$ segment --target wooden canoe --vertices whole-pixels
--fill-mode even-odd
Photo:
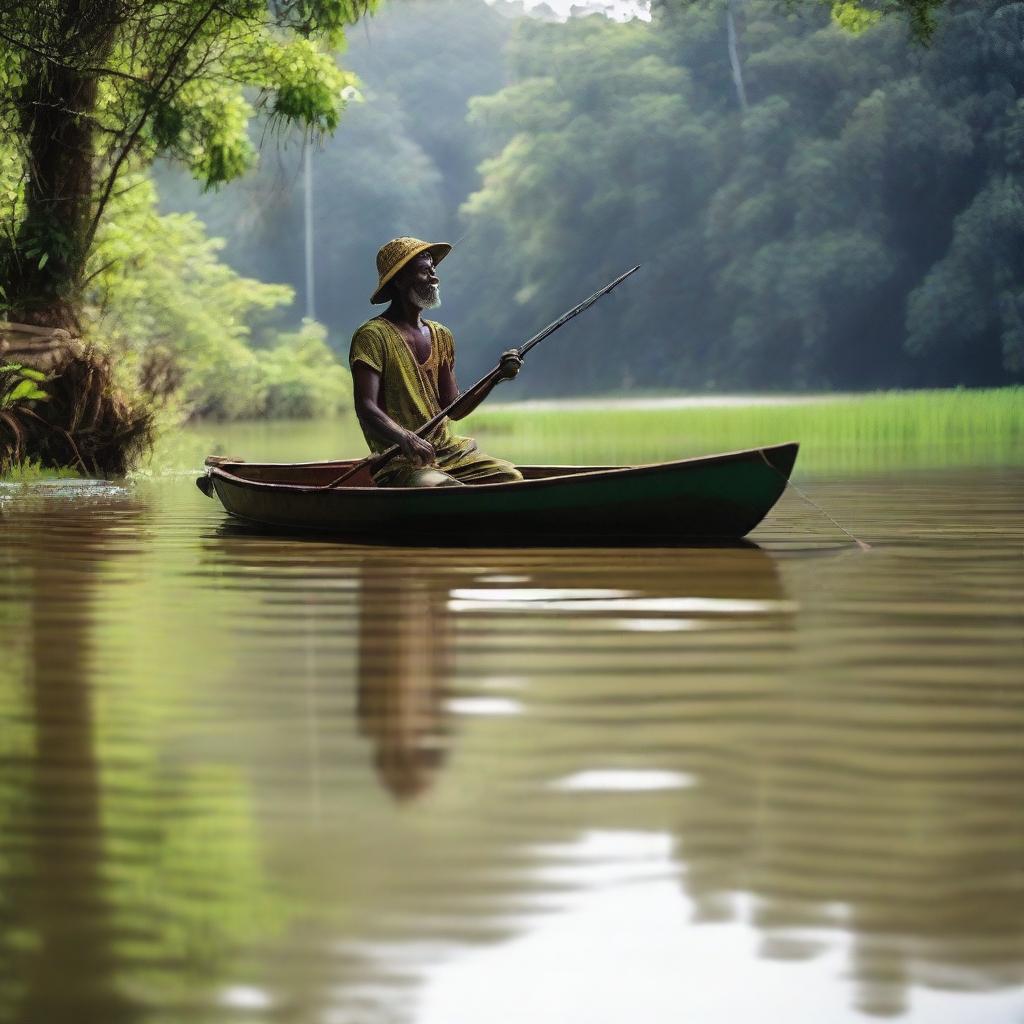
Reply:
[[[197,484],[208,497],[215,493],[229,514],[267,527],[328,532],[344,539],[398,543],[482,543],[488,540],[509,545],[537,543],[645,544],[742,538],[762,520],[783,493],[799,449],[795,442],[775,446],[649,465],[605,467],[571,466],[524,466],[524,481],[422,489],[378,487],[358,476],[339,488],[322,488],[357,460],[291,464],[259,464],[210,456]]]

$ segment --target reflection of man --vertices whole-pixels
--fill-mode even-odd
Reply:
[[[434,486],[515,481],[522,477],[512,464],[481,453],[473,439],[454,435],[447,417],[433,432],[430,441],[417,437],[414,431],[459,397],[454,368],[455,358],[452,333],[440,323],[422,320],[421,313],[440,304],[436,265],[452,250],[448,243],[427,243],[407,236],[388,241],[377,253],[379,284],[370,301],[374,304],[391,301],[386,311],[361,326],[353,336],[350,354],[357,416],[371,451],[380,452],[397,444],[402,451],[375,476],[375,482],[387,486]],[[502,358],[502,373],[492,385],[466,401],[451,418],[459,420],[474,410],[500,380],[514,378],[522,365],[517,353],[508,351]]]
[[[360,605],[358,717],[362,733],[373,741],[376,768],[383,784],[397,799],[409,800],[426,791],[444,760],[448,745],[444,692],[451,674],[452,644],[450,615],[447,608],[448,586],[430,576],[410,579],[405,566],[389,566],[387,562],[370,559],[363,565]]]

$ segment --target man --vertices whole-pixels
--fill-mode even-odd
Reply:
[[[410,237],[399,237],[385,244],[377,253],[378,285],[370,303],[391,303],[383,313],[362,325],[353,336],[350,352],[356,413],[369,447],[375,454],[397,444],[402,451],[375,475],[375,483],[384,486],[442,486],[522,480],[522,476],[512,464],[480,453],[474,440],[454,434],[448,419],[461,419],[475,409],[499,381],[515,378],[523,362],[513,350],[502,355],[501,373],[492,385],[466,401],[451,418],[447,418],[433,431],[429,440],[417,437],[414,431],[461,396],[455,377],[453,336],[442,324],[422,319],[421,313],[440,304],[436,267],[453,248],[447,243],[429,243]]]

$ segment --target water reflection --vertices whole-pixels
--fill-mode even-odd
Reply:
[[[409,573],[401,558],[370,554],[356,563],[359,581],[358,718],[360,732],[373,742],[375,767],[383,784],[397,799],[410,799],[426,790],[444,761],[450,730],[446,721],[445,698],[453,668],[453,624],[448,603],[449,588],[457,584],[458,574],[446,579],[444,572]]]
[[[964,531],[972,508],[984,540],[932,542],[928,530],[935,499],[919,480],[909,497],[872,493],[873,533],[897,537],[867,555],[806,543],[807,530],[773,519],[779,548],[589,551],[370,549],[227,529],[205,503],[155,488],[145,504],[118,493],[88,504],[38,497],[4,505],[0,561],[0,1018],[90,1023],[252,1020],[399,1022],[622,1021],[765,1019],[765,1005],[787,1021],[1019,1019],[1024,945],[1024,829],[1020,620],[1019,503],[1000,483],[972,488],[970,507],[941,487],[942,517]]]
[[[80,1020],[126,1021],[134,1019],[131,1002],[117,990],[118,953],[114,911],[104,876],[106,857],[91,664],[103,655],[96,645],[93,602],[99,581],[90,569],[116,533],[137,523],[143,509],[129,499],[92,509],[91,530],[80,533],[81,511],[65,500],[49,507],[49,533],[20,529],[14,517],[5,519],[7,570],[28,596],[23,618],[5,638],[5,670],[0,675],[0,709],[8,729],[22,732],[22,743],[5,743],[6,753],[1,867],[3,925],[0,929],[3,981],[0,1016],[20,1024],[56,1024]],[[20,686],[12,669],[23,668]]]
[[[1008,562],[1002,575],[984,570],[985,556],[937,546],[916,564],[897,552],[868,572],[858,559],[833,563],[829,584],[843,599],[808,605],[799,621],[801,639],[788,681],[736,729],[719,735],[713,751],[690,762],[702,783],[683,794],[675,827],[685,889],[706,922],[749,919],[761,934],[760,956],[799,961],[820,955],[844,935],[850,938],[848,969],[856,982],[855,1005],[865,1015],[896,1018],[913,1012],[915,987],[978,994],[1024,984],[1024,807],[1018,797],[1024,777],[1024,715],[1018,672],[1004,642],[1021,624],[1015,589],[1021,574]],[[962,602],[980,570],[990,577],[989,600],[971,615]],[[736,893],[752,894],[754,904],[740,907]]]
[[[246,789],[214,758],[175,764],[163,730],[177,715],[176,701],[189,692],[159,649],[178,643],[163,633],[175,625],[162,618],[161,594],[143,591],[152,511],[120,487],[73,483],[31,488],[3,510],[3,569],[0,598],[7,606],[0,677],[0,1020],[26,1024],[102,1024],[147,1020],[182,1003],[194,1005],[227,962],[239,937],[259,915],[262,937],[272,932],[265,882],[253,858]]]
[[[870,596],[873,565],[839,552],[826,569],[832,584],[864,605],[829,618],[813,597],[822,566],[800,555],[781,560],[757,548],[660,552],[371,552],[310,542],[266,556],[273,539],[227,538],[233,559],[252,568],[287,557],[290,572],[317,574],[337,591],[349,576],[358,606],[358,719],[382,783],[403,801],[430,793],[449,764],[455,786],[489,778],[499,786],[486,810],[471,800],[452,814],[452,789],[425,811],[440,819],[432,856],[467,857],[467,842],[491,864],[518,864],[500,883],[484,869],[473,880],[417,863],[421,885],[435,884],[455,908],[471,892],[476,919],[513,920],[530,932],[531,909],[552,884],[545,851],[573,849],[573,837],[590,830],[673,832],[685,901],[696,924],[753,927],[761,935],[759,957],[783,963],[828,959],[839,942],[856,985],[851,997],[860,1013],[871,1016],[905,1015],[911,988],[923,985],[984,991],[1018,985],[1024,892],[1014,865],[1022,844],[1021,815],[1006,813],[1021,772],[1021,751],[1006,722],[984,715],[985,690],[974,685],[973,733],[939,673],[906,680],[899,657],[875,659],[859,638],[893,635],[893,611]],[[392,906],[396,924],[379,956],[393,967],[405,929],[418,933],[417,914]],[[483,743],[473,720],[497,709],[511,721]],[[465,816],[495,831],[485,842]],[[511,736],[524,720],[534,742]],[[1002,831],[976,827],[985,819],[1002,821]]]
[[[614,630],[657,631],[698,628],[706,615],[759,612],[786,605],[779,601],[777,577],[772,559],[752,545],[732,545],[730,549],[742,551],[746,587],[758,597],[744,600],[723,597],[721,581],[709,573],[700,579],[658,581],[645,569],[630,569],[623,557],[594,552],[538,558],[492,551],[475,553],[441,552],[411,557],[410,552],[352,551],[352,567],[359,581],[358,718],[361,733],[373,741],[375,766],[382,783],[397,799],[410,799],[425,791],[444,762],[452,732],[448,719],[453,714],[470,716],[519,713],[521,706],[507,697],[485,696],[455,698],[449,691],[455,669],[456,620],[470,621],[474,613],[512,610],[531,617],[558,612],[581,612],[579,624]],[[675,559],[679,566],[695,560],[690,554]],[[681,585],[688,596],[678,596]]]

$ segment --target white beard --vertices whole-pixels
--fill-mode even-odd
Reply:
[[[414,285],[407,290],[407,297],[410,303],[421,309],[433,309],[440,306],[441,302],[438,285],[426,285],[421,288]]]

